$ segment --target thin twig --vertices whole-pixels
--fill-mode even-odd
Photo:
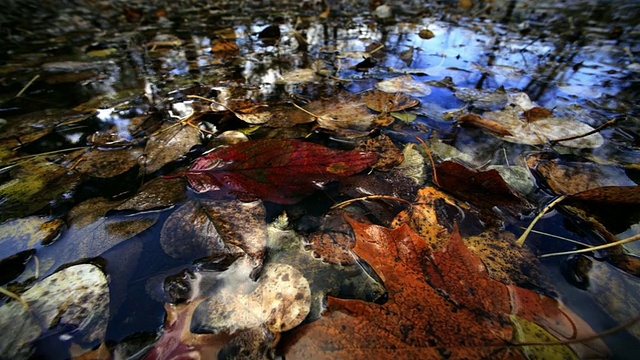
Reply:
[[[597,246],[587,247],[587,248],[569,251],[552,253],[545,254],[540,256],[540,258],[555,256],[562,255],[568,255],[588,252],[600,250],[628,243],[640,240],[640,234],[638,234],[627,238],[613,242]]]
[[[554,145],[559,142],[567,141],[576,139],[586,137],[593,134],[598,132],[607,127],[613,125],[618,122],[626,118],[622,117],[618,117],[607,121],[594,129],[590,131],[583,134],[571,136],[566,137],[549,141],[550,145]]]
[[[23,94],[40,76],[41,75],[37,74],[21,89],[15,97],[17,98],[23,95]]]
[[[415,137],[424,147],[427,153],[431,163],[433,172],[433,182],[439,187],[441,187],[437,178],[435,162],[432,155],[430,150],[426,143],[420,138],[416,135]]]
[[[339,203],[332,206],[331,209],[342,208],[351,204],[358,201],[368,200],[375,199],[381,199],[392,200],[405,203],[409,205],[412,205],[412,203],[404,199],[392,196],[386,195],[368,195],[370,196],[365,196],[357,198],[350,199]]]
[[[563,195],[556,198],[543,209],[533,220],[516,242],[517,246],[522,246],[526,238],[531,231],[534,225],[538,222],[541,217],[545,214],[554,206],[558,203],[565,199],[568,195]]]

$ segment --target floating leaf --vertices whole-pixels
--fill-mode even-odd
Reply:
[[[441,187],[478,206],[489,208],[497,205],[508,206],[521,206],[525,205],[524,199],[509,186],[502,178],[497,170],[478,171],[468,168],[461,164],[451,161],[446,161],[436,166],[437,177]]]
[[[363,100],[367,107],[377,112],[386,113],[397,112],[418,106],[421,103],[416,99],[408,95],[399,92],[397,93],[391,94],[384,92],[374,90],[362,94]]]
[[[246,203],[235,200],[215,200],[200,199],[189,201],[173,212],[166,221],[161,232],[160,242],[165,252],[172,257],[191,260],[225,254],[235,254],[246,253],[253,259],[255,268],[260,269],[267,242],[266,211],[261,201]]]
[[[456,121],[458,123],[472,125],[484,129],[501,136],[510,136],[512,135],[509,130],[499,123],[491,120],[486,119],[476,114],[466,114],[459,117]]]
[[[37,249],[45,245],[47,245],[57,237],[62,229],[64,222],[60,219],[54,219],[44,216],[32,216],[23,218],[6,221],[0,225],[0,260],[7,257],[29,249]]]
[[[274,263],[270,263],[265,265],[262,273],[255,284],[249,284],[247,288],[241,289],[245,285],[228,282],[226,287],[219,288],[214,296],[202,302],[195,311],[191,326],[199,332],[218,333],[222,332],[231,333],[240,330],[255,328],[265,325],[273,332],[277,333],[289,330],[298,325],[305,319],[309,312],[311,304],[311,292],[308,283],[300,271],[289,265]]]
[[[102,149],[92,148],[81,155],[79,162],[75,168],[79,172],[91,176],[99,178],[110,178],[122,174],[138,164],[138,160],[141,154],[141,150],[136,148],[112,149]]]
[[[199,158],[185,174],[190,185],[197,192],[216,191],[228,196],[236,196],[242,200],[260,198],[264,200],[280,203],[293,203],[320,188],[326,183],[356,174],[376,162],[378,154],[367,152],[333,150],[317,144],[295,140],[264,139],[240,143],[219,149]]]
[[[137,212],[161,209],[173,206],[183,201],[186,197],[186,192],[184,188],[184,180],[180,179],[167,179],[159,177],[152,179],[144,184],[138,190],[133,196],[113,208],[113,210],[135,211]]]

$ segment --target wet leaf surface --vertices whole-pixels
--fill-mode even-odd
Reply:
[[[445,249],[431,253],[424,239],[405,225],[393,230],[349,220],[358,238],[354,251],[372,266],[384,281],[389,293],[389,303],[378,305],[330,298],[328,308],[330,312],[318,321],[301,327],[286,340],[285,355],[291,358],[302,358],[314,355],[323,358],[353,358],[370,355],[385,358],[440,357],[442,351],[457,357],[491,354],[505,345],[505,339],[510,338],[513,331],[507,320],[510,313],[520,314],[527,319],[535,318],[533,308],[539,311],[563,314],[565,318],[555,317],[555,321],[541,325],[563,333],[564,338],[574,337],[575,333],[566,334],[580,320],[558,308],[558,303],[551,299],[520,288],[506,286],[501,282],[491,279],[479,259],[469,252],[455,229]],[[356,328],[361,329],[348,339],[341,335],[344,328]],[[592,331],[580,322],[579,332]],[[420,316],[421,311],[430,311],[429,318]],[[519,306],[511,307],[514,296]]]
[[[243,199],[258,198],[279,203],[292,203],[320,188],[326,183],[358,173],[374,163],[378,157],[375,153],[358,151],[343,151],[333,150],[316,144],[294,140],[267,139],[246,142],[219,149],[198,159],[185,174],[190,185],[196,192],[220,192]]]
[[[0,337],[1,358],[272,358],[295,353],[310,358],[472,358],[605,357],[634,360],[638,326],[607,332],[637,315],[639,291],[632,280],[640,274],[637,244],[632,242],[575,256],[538,257],[637,236],[640,220],[638,205],[640,122],[637,115],[638,39],[634,30],[640,8],[634,1],[484,1],[403,2],[311,1],[180,2],[120,4],[114,1],[7,1],[0,13],[0,260],[2,288],[23,296],[46,278],[75,267],[99,265],[110,291],[83,307],[107,319],[96,324],[94,339],[83,339],[78,329],[94,318],[42,331],[38,316],[1,317],[11,328]],[[567,195],[537,222],[521,248],[514,241],[552,199]],[[604,333],[609,355],[598,341],[584,341],[591,328]],[[0,296],[0,305],[27,313],[10,294]],[[537,339],[573,342],[560,346],[519,344]],[[71,286],[71,277],[63,277],[55,286]],[[198,333],[195,324],[217,334]],[[50,301],[44,290],[35,301]],[[448,236],[457,223],[460,235]]]

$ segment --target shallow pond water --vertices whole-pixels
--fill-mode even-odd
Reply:
[[[544,353],[536,346],[507,348],[514,343],[565,341],[570,355],[630,359],[636,357],[640,325],[627,323],[640,315],[640,270],[635,243],[577,254],[539,257],[638,236],[640,143],[637,99],[640,94],[640,3],[621,1],[440,1],[427,4],[421,1],[326,1],[278,2],[10,1],[0,20],[0,280],[10,294],[0,296],[0,328],[7,332],[18,318],[25,326],[0,340],[0,358],[168,358],[192,350],[205,355],[297,358],[309,353],[334,358],[367,356],[375,344],[382,356],[408,358],[427,355],[414,349],[435,347],[441,356],[495,356],[504,350],[507,357],[560,356],[561,352]],[[455,324],[446,330],[421,319],[445,316],[414,302],[411,309],[398,306],[404,279],[394,282],[384,261],[368,260],[356,243],[371,231],[367,222],[386,228],[368,242],[396,237],[404,222],[429,243],[427,266],[414,263],[435,298],[431,303],[471,316],[476,322]],[[384,308],[417,311],[415,327],[434,338],[413,337],[403,322],[404,350],[385,341],[332,343],[343,334],[308,345],[303,334],[332,334],[331,320],[338,324],[353,302],[375,312]],[[502,302],[497,295],[478,295],[480,306],[432,274],[459,265],[445,262],[443,239],[456,225],[471,252],[487,267],[492,286],[511,291],[511,311],[503,313],[486,304]],[[536,215],[561,195],[568,196],[539,221],[521,248],[513,245]],[[298,168],[277,157],[304,146],[298,142],[318,144]],[[189,167],[213,151],[211,167],[224,169],[204,180]],[[545,300],[538,319],[532,304],[516,306],[518,296],[531,291]],[[490,353],[458,350],[480,345],[473,339],[500,333]],[[557,311],[568,318],[575,331],[566,335],[558,324]],[[567,346],[601,332],[601,343],[585,341],[583,348]],[[342,329],[377,336],[372,325]],[[542,327],[548,338],[532,337],[531,324]],[[372,151],[381,159],[356,167]],[[313,176],[308,168],[317,162],[326,165]],[[374,195],[367,199],[331,208],[342,201]],[[425,225],[429,213],[442,225]],[[435,188],[445,192],[428,197],[422,194]],[[198,185],[217,190],[198,194]],[[257,146],[230,145],[247,141]],[[526,335],[514,335],[522,325]]]

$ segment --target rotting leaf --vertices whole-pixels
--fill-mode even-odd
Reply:
[[[399,92],[392,94],[376,90],[372,90],[362,94],[363,100],[367,107],[372,110],[383,113],[397,112],[418,106],[420,101],[408,95]]]
[[[129,170],[138,164],[138,159],[141,154],[141,150],[136,148],[110,149],[102,149],[92,148],[81,155],[78,160],[79,161],[75,169],[79,172],[93,177],[102,178],[110,178],[121,174]]]
[[[26,250],[33,249],[37,249],[45,245],[47,245],[57,237],[65,223],[60,219],[55,219],[45,216],[31,216],[23,218],[10,220],[0,224],[0,260]]]
[[[254,261],[254,271],[260,271],[267,243],[266,211],[261,201],[243,202],[236,200],[219,200],[197,199],[186,203],[176,210],[167,220],[162,229],[160,241],[164,251],[169,255],[175,258],[190,259],[204,258],[216,255],[246,253]]]
[[[307,241],[304,236],[289,228],[288,220],[286,215],[281,215],[272,223],[268,225],[269,239],[269,261],[278,263],[287,264],[297,269],[302,273],[309,283],[312,301],[309,314],[305,321],[312,321],[318,319],[321,315],[327,296],[360,300],[381,303],[386,300],[386,290],[381,281],[375,274],[371,274],[358,263],[351,250],[355,243],[350,227],[346,225],[348,229],[333,229],[325,228],[313,235],[327,235],[339,241],[320,244],[310,236]],[[341,212],[329,217],[328,225],[344,219]]]
[[[378,170],[384,171],[388,171],[392,169],[402,162],[404,159],[403,155],[397,147],[387,135],[380,135],[375,138],[370,139],[359,146],[359,150],[367,152],[373,152],[378,154],[378,160],[372,167]]]
[[[497,170],[478,171],[470,169],[463,165],[452,161],[446,161],[436,166],[436,172],[438,177],[439,185],[443,188],[478,206],[486,208],[490,208],[494,206],[526,206],[526,201],[505,182]]]
[[[166,208],[181,203],[186,197],[186,191],[184,187],[184,180],[180,179],[167,179],[160,177],[152,179],[144,184],[138,190],[136,194],[113,208],[116,211],[145,211]]]
[[[303,197],[322,187],[326,183],[353,175],[374,164],[377,160],[377,154],[369,152],[334,150],[317,144],[295,140],[273,139],[265,139],[245,142],[221,148],[197,159],[188,171],[183,174],[196,192],[214,192],[218,195],[236,197],[242,200],[260,199],[284,204],[295,203]]]
[[[68,163],[58,164],[39,157],[23,163],[9,170],[10,178],[0,185],[0,221],[32,214],[54,201],[63,200],[63,194],[70,194],[82,179],[80,175],[67,169]],[[69,158],[74,158],[80,153],[76,151],[68,155]]]
[[[511,132],[499,123],[491,120],[486,119],[476,114],[466,114],[459,117],[456,121],[458,123],[472,125],[484,129],[501,136],[512,136]]]

